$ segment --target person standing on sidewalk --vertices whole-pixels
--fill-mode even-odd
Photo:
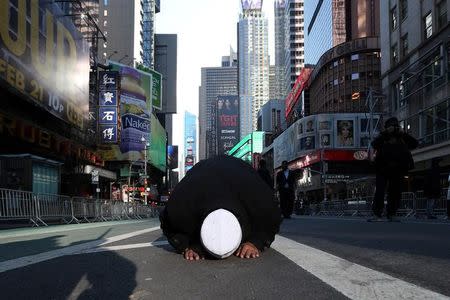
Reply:
[[[294,204],[294,183],[295,181],[293,172],[288,169],[288,162],[283,160],[282,165],[282,169],[277,175],[277,189],[279,193],[280,201],[280,206],[283,217],[289,219],[292,215]]]
[[[428,171],[425,178],[424,191],[424,195],[427,199],[427,219],[436,219],[433,213],[435,203],[438,201],[441,195],[440,176],[440,170],[439,163],[442,159],[439,157],[434,157],[431,162],[431,167]]]
[[[372,146],[376,152],[375,164],[376,170],[376,190],[372,209],[375,216],[367,221],[374,222],[381,220],[384,207],[384,198],[386,187],[388,191],[387,210],[387,217],[389,221],[395,221],[395,216],[400,203],[402,179],[409,171],[414,168],[414,161],[412,157],[411,150],[415,149],[418,145],[418,141],[400,128],[398,118],[392,117],[385,122],[385,130],[381,132],[379,136],[372,142]]]

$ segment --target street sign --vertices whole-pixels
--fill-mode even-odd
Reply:
[[[99,182],[99,171],[95,169],[94,170],[93,169],[91,173],[92,183],[94,184],[98,184]]]

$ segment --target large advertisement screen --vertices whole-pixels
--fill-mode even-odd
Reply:
[[[57,117],[81,129],[85,126],[89,113],[89,47],[69,18],[61,17],[63,14],[58,5],[50,1],[29,0],[25,1],[1,0],[0,5],[0,85],[20,94]]]
[[[121,161],[125,160],[136,161],[144,159],[144,152],[145,142],[149,143],[151,139],[151,128],[152,130],[151,120],[152,112],[151,75],[145,72],[114,62],[108,62],[112,67],[112,71],[118,71],[120,79],[119,110],[120,145],[104,146],[102,153],[105,160]]]
[[[235,146],[239,141],[239,99],[237,95],[232,95],[228,96],[217,96],[217,134],[218,154],[224,154]]]

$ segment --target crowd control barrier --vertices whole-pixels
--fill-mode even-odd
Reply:
[[[150,206],[135,202],[134,203],[118,201],[107,199],[96,199],[77,197],[71,197],[59,195],[42,194],[8,189],[0,189],[0,221],[28,220],[34,226],[48,226],[48,222],[54,222],[56,221],[68,224],[75,223],[83,223],[119,220],[141,219],[158,217],[160,208],[156,206]]]

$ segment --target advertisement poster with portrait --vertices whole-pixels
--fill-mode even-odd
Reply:
[[[333,147],[333,115],[327,114],[317,115],[317,120],[319,135],[319,139],[318,143],[320,148],[329,148]]]
[[[355,119],[353,118],[347,118],[343,119],[337,119],[336,122],[335,131],[336,129],[335,146],[338,148],[353,148],[356,146],[355,141]]]
[[[104,160],[116,160],[120,161],[125,160],[136,161],[144,159],[144,149],[147,142],[151,148],[151,132],[152,126],[151,122],[152,110],[152,93],[151,89],[152,83],[152,79],[150,74],[122,64],[114,62],[108,62],[112,67],[112,71],[118,71],[120,76],[119,110],[120,112],[120,146],[112,145],[108,147],[104,147],[101,152]]]
[[[25,1],[1,0],[0,5],[0,86],[19,94],[29,101],[44,109],[53,115],[80,129],[87,127],[89,112],[89,47],[86,41],[73,23],[71,18],[65,17],[59,6],[53,1]]]
[[[239,141],[239,99],[237,95],[228,95],[226,96],[217,96],[217,132],[218,154],[223,154],[232,149]]]
[[[303,151],[307,150],[311,150],[315,149],[315,136],[311,135],[310,136],[302,137],[301,140],[301,148]]]

